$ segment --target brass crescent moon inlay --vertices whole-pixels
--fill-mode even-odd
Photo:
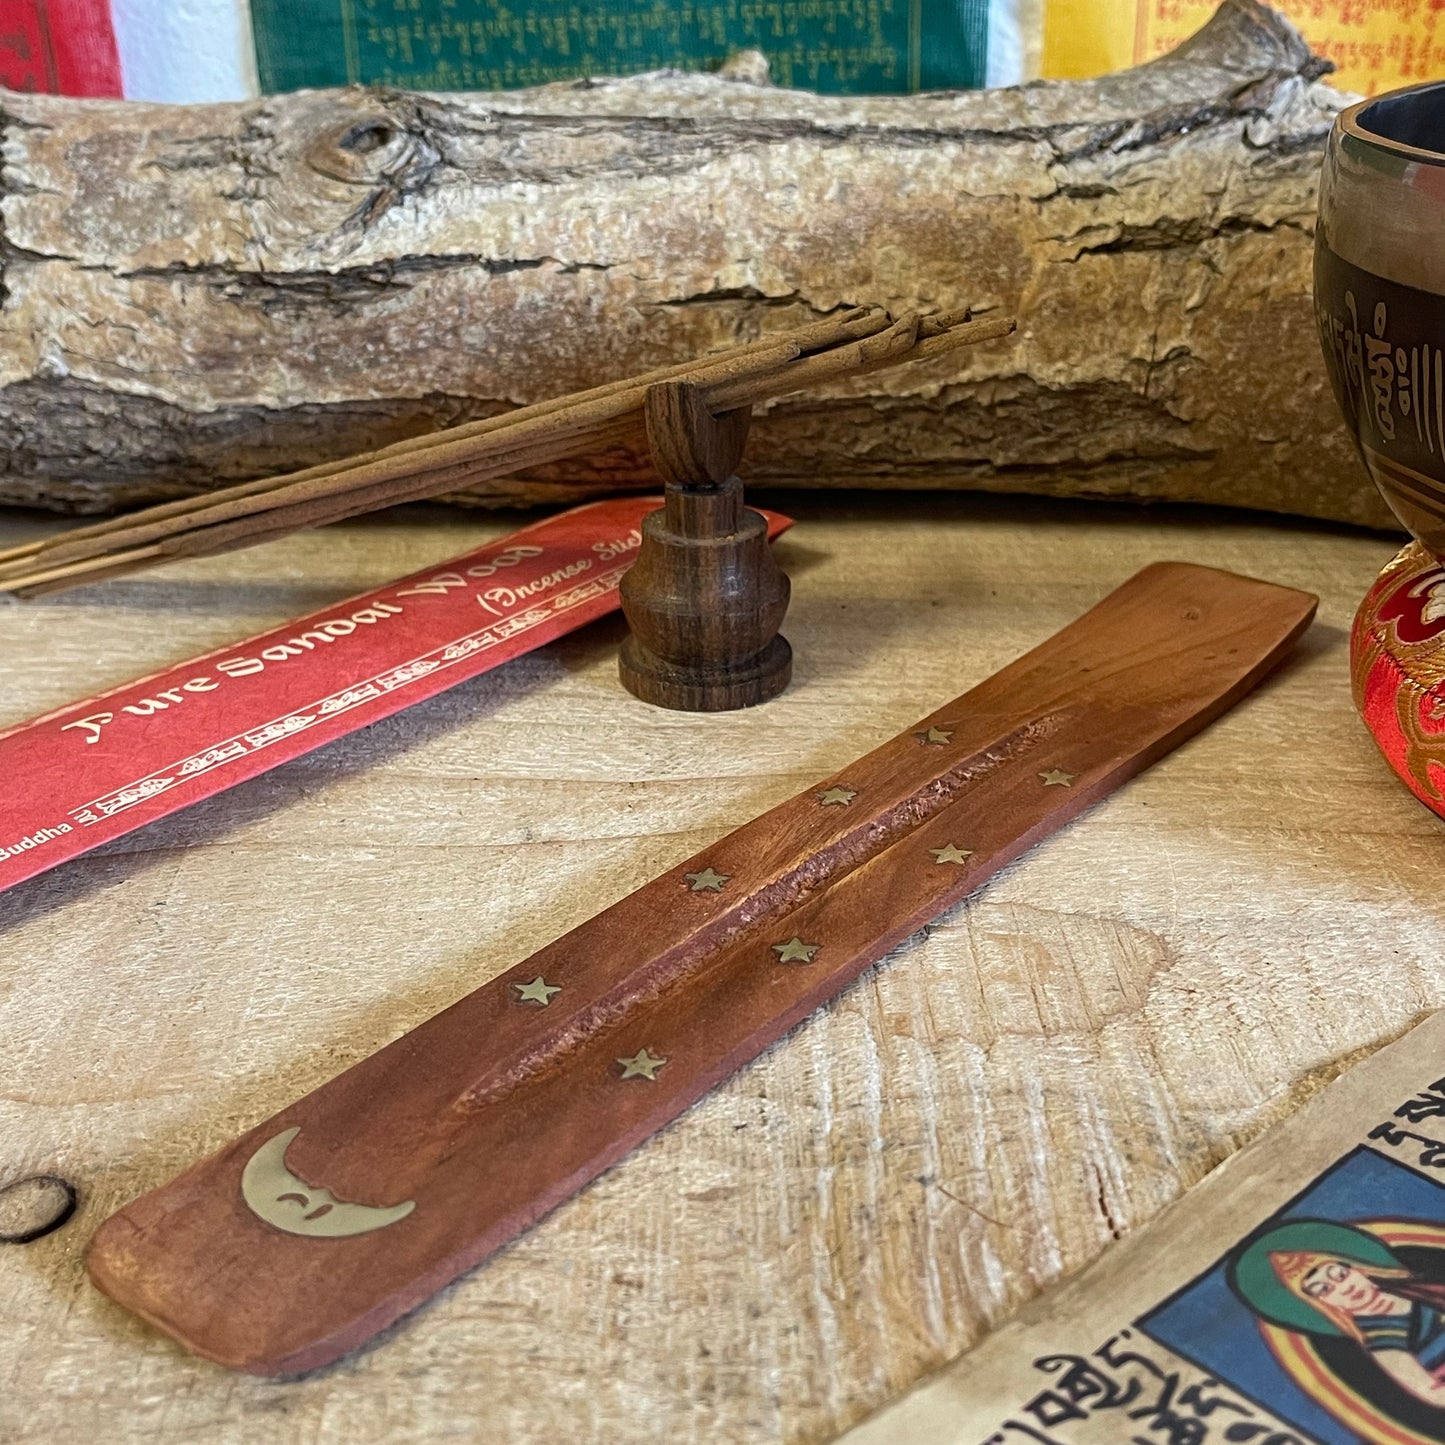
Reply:
[[[257,1149],[243,1169],[241,1191],[246,1204],[260,1219],[288,1233],[319,1238],[344,1238],[378,1230],[402,1219],[415,1209],[414,1199],[390,1207],[369,1205],[339,1200],[326,1188],[313,1186],[289,1170],[285,1162],[286,1150],[300,1131],[296,1126],[271,1138]]]

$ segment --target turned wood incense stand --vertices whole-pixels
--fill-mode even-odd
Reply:
[[[763,518],[743,507],[738,468],[753,403],[910,362],[926,360],[1013,332],[1011,317],[974,318],[966,311],[893,317],[880,308],[858,307],[800,328],[694,360],[399,443],[372,453],[165,504],[0,552],[0,589],[29,596],[128,574],[172,559],[209,555],[270,540],[291,532],[629,442],[641,426],[666,489],[664,510],[646,522],[638,563],[623,590],[624,609],[635,634],[621,655],[621,680],[638,698],[674,709],[713,711],[753,705],[779,693],[791,677],[791,649],[778,635],[789,587],[770,555]]]
[[[1223,712],[1261,679],[1310,621],[1314,597],[1203,567],[1161,563],[1142,572],[1056,636],[885,744],[707,847],[105,1221],[90,1245],[87,1268],[102,1290],[197,1353],[264,1375],[304,1371],[339,1357],[502,1246],[778,1039],[861,972],[1008,863]]]
[[[644,403],[646,431],[654,464],[665,483],[665,507],[644,519],[638,560],[621,582],[622,607],[633,632],[621,649],[619,671],[623,685],[642,700],[675,710],[718,711],[755,705],[783,691],[791,676],[791,649],[777,633],[789,601],[790,586],[773,558],[764,517],[743,505],[743,486],[736,472],[746,442],[751,408],[743,407],[713,417],[695,386],[683,381],[651,386]]]

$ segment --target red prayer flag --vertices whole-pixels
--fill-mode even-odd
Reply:
[[[13,90],[77,96],[120,97],[123,93],[120,66],[108,0],[0,0],[0,84]]]

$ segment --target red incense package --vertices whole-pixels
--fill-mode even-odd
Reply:
[[[576,507],[441,564],[0,733],[0,886],[1,890],[541,646],[619,607],[618,582],[635,559],[642,519],[660,500],[634,497]],[[791,526],[789,518],[767,513],[770,536]]]

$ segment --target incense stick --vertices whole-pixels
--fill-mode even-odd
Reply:
[[[576,404],[591,402],[635,385],[675,379],[700,369],[755,364],[782,343],[796,347],[799,354],[885,329],[888,316],[876,308],[858,307],[780,337],[771,336],[732,347],[710,357],[671,364],[633,378],[628,378],[446,429],[393,443],[372,453],[335,460],[295,472],[261,478],[223,489],[226,498],[258,495],[345,470],[364,460],[382,460],[423,451],[442,442],[481,436],[500,427]],[[150,507],[142,513],[123,515],[71,530],[58,539],[42,540],[0,552],[0,568],[57,545],[103,536],[132,527],[140,517],[155,522],[207,509],[224,493],[213,491]]]
[[[368,453],[159,505],[0,553],[0,588],[26,597],[148,568],[171,559],[217,554],[391,505],[477,485],[572,456],[604,450],[637,438],[647,389],[660,381],[685,379],[697,385],[709,409],[721,413],[854,375],[946,353],[958,347],[1007,335],[1015,324],[1008,318],[971,319],[966,311],[921,318],[912,313],[895,319],[879,308],[854,308],[829,319],[714,354],[401,442]]]

